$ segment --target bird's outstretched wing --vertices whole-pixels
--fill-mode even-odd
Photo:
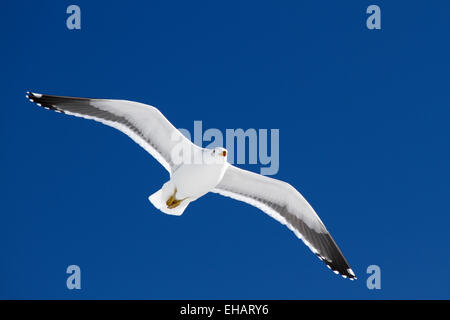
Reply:
[[[136,102],[121,100],[95,99],[56,96],[27,92],[27,98],[39,106],[59,112],[84,118],[94,120],[115,128],[126,134],[159,161],[169,173],[173,173],[179,165],[173,160],[172,153],[173,148],[178,144],[179,148],[183,150],[190,149],[199,149],[168,121],[158,109],[152,106]]]
[[[260,209],[281,223],[286,225],[333,271],[351,279],[356,279],[355,275],[342,253],[318,216],[314,210],[297,190],[289,184],[279,180],[274,179],[235,167],[230,165],[225,174],[222,180],[213,192],[245,202],[254,206]]]

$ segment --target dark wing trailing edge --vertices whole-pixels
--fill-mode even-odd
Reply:
[[[254,206],[260,209],[281,223],[286,225],[333,271],[340,274],[344,277],[351,279],[356,279],[355,275],[342,253],[318,216],[313,209],[298,191],[290,185],[282,181],[274,179],[235,167],[230,165],[226,172],[222,180],[213,192],[245,202]]]
[[[179,166],[172,161],[171,152],[174,146],[181,143],[187,148],[198,148],[170,123],[158,109],[152,106],[136,102],[121,100],[99,99],[80,98],[48,95],[28,92],[26,96],[30,101],[42,107],[59,112],[67,114],[94,120],[115,128],[126,134],[153,156],[171,173]]]

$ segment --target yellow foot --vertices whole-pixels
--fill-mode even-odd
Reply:
[[[186,198],[178,200],[176,197],[177,190],[175,187],[173,195],[172,194],[166,202],[167,207],[170,209],[176,208],[182,201],[186,199]]]
[[[177,194],[177,190],[175,187],[173,195],[172,194],[166,202],[166,204],[169,208],[172,205],[175,200],[176,192]]]
[[[175,200],[169,205],[168,206],[169,209],[172,209],[177,207],[184,199],[180,200]]]

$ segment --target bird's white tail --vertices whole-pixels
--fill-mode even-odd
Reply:
[[[167,182],[162,188],[153,194],[148,198],[151,203],[158,209],[164,213],[172,215],[176,215],[178,216],[182,215],[188,204],[192,201],[188,199],[183,200],[177,207],[170,209],[167,206],[166,202],[167,200],[173,192],[173,188],[170,192],[170,186]]]

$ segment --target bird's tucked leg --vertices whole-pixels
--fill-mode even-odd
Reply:
[[[176,201],[175,198],[177,192],[177,188],[175,188],[173,193],[166,202],[167,207],[169,207]]]
[[[180,200],[174,200],[171,205],[168,205],[168,208],[171,209],[176,208],[184,199]]]
[[[170,209],[176,208],[185,198],[180,200],[176,199],[176,197],[177,189],[175,188],[173,193],[166,202],[167,207]]]

